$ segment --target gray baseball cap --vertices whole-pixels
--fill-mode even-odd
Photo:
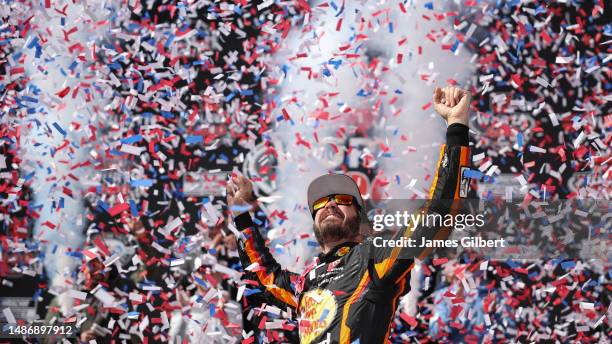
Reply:
[[[357,203],[363,212],[364,207],[364,203],[358,187],[354,180],[349,176],[342,174],[328,174],[315,178],[310,184],[307,191],[308,205],[311,213],[314,219],[314,212],[313,208],[314,202],[323,197],[335,194],[345,194],[353,196],[357,201]]]

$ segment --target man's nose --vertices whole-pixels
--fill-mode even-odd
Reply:
[[[327,203],[325,206],[325,208],[330,208],[335,207],[337,208],[338,206],[334,199],[332,197]]]

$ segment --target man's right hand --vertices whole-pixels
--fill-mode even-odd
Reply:
[[[255,201],[255,198],[253,192],[253,185],[251,181],[242,174],[237,172],[231,174],[226,187],[227,204],[235,215],[238,215],[245,212],[244,208],[252,206]]]

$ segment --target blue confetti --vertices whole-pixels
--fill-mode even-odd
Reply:
[[[576,265],[577,264],[573,261],[566,261],[561,263],[561,267],[565,270],[570,270],[570,269],[575,267]]]
[[[259,293],[262,291],[258,289],[252,289],[246,288],[243,295],[246,296],[248,296]]]
[[[123,139],[122,138],[121,143],[126,144],[131,144],[142,141],[143,139],[142,135],[138,134],[139,135],[134,135]]]
[[[149,187],[153,185],[154,181],[153,179],[133,179],[135,180],[131,180],[130,185],[134,187],[144,186],[145,187]]]
[[[207,288],[208,287],[206,283],[201,279],[197,277],[194,277],[195,282],[202,286]]]
[[[319,321],[320,322],[321,322],[326,318],[329,313],[329,309],[324,309],[322,313],[321,314]]]
[[[186,137],[186,143],[188,144],[192,144],[196,143],[203,142],[203,137],[200,135],[192,135]]]
[[[479,171],[478,170],[474,170],[468,169],[470,170],[464,170],[463,175],[463,177],[475,179],[479,179],[481,178],[483,174]]]
[[[65,130],[56,122],[52,122],[54,123],[52,124],[61,135],[66,136],[67,134]]]
[[[134,200],[129,200],[129,202],[131,213],[133,217],[137,217],[138,215],[138,209],[136,204]]]

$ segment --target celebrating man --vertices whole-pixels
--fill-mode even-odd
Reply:
[[[381,343],[388,341],[390,327],[397,305],[398,298],[408,291],[406,276],[413,267],[413,258],[423,258],[428,251],[422,248],[377,247],[367,238],[363,238],[359,228],[365,207],[357,185],[350,177],[339,174],[327,174],[314,179],[308,187],[308,205],[314,221],[314,234],[321,247],[321,253],[310,267],[301,275],[282,269],[265,246],[265,241],[254,225],[248,212],[235,215],[234,222],[243,235],[239,239],[239,251],[243,267],[258,265],[254,270],[256,276],[271,298],[297,310],[300,343]],[[429,201],[422,211],[450,212],[452,207],[440,205],[437,201],[451,200],[466,197],[468,183],[462,172],[470,165],[470,151],[468,145],[468,116],[471,97],[468,91],[454,87],[436,88],[433,95],[435,109],[448,123],[446,144],[441,147],[439,162],[429,194]],[[227,204],[234,209],[241,209],[254,202],[251,182],[242,175],[234,175],[227,185]],[[450,229],[441,229],[433,231],[420,228],[414,231],[409,227],[396,233],[394,238],[426,236],[440,238],[448,235]]]

